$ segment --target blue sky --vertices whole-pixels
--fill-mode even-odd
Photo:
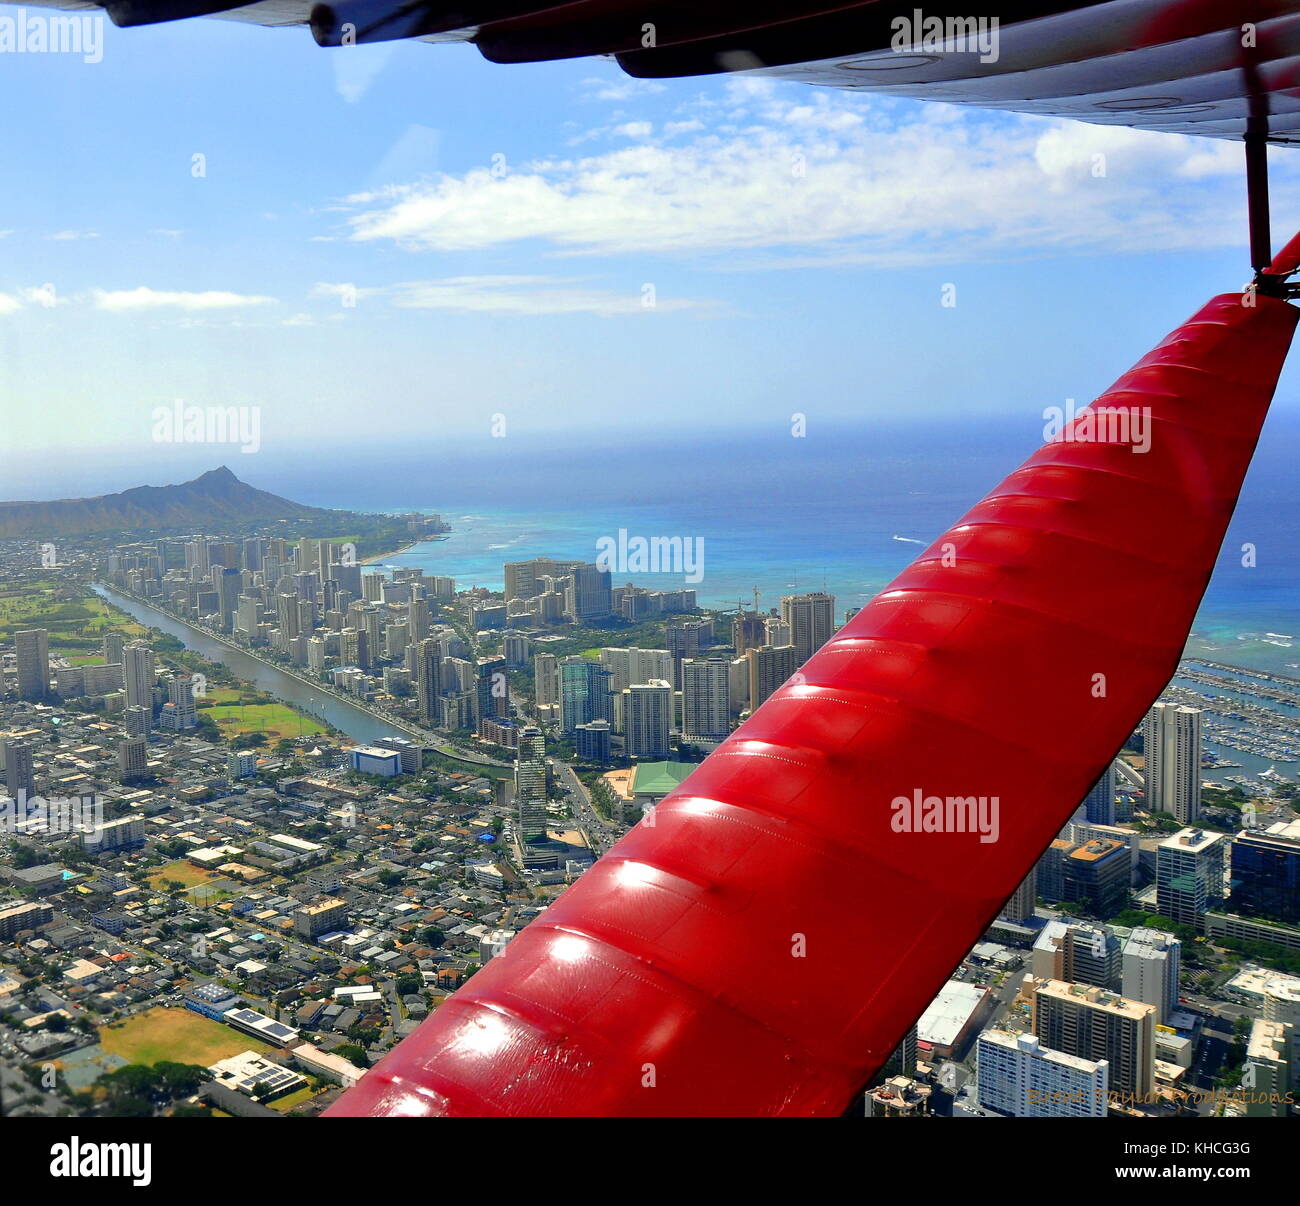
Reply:
[[[263,447],[270,453],[473,437],[504,413],[514,435],[604,435],[787,423],[793,410],[830,423],[909,416],[1034,416],[1069,397],[1087,401],[1207,298],[1247,279],[1239,146],[916,104],[737,77],[640,85],[603,60],[504,68],[486,63],[471,46],[407,44],[320,50],[305,29],[268,30],[217,19],[122,31],[105,24],[102,62],[57,55],[0,55],[0,377],[12,497],[69,493],[67,466],[99,463],[95,488],[175,480],[185,459],[149,445],[153,408],[173,403],[260,406]],[[1279,240],[1300,220],[1299,161],[1275,154],[1274,210]],[[956,307],[940,305],[946,284],[956,285]],[[1294,372],[1279,397],[1291,406]]]

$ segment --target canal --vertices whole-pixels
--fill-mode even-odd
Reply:
[[[145,626],[155,628],[179,640],[189,649],[212,661],[224,664],[241,679],[252,683],[282,700],[328,723],[359,743],[367,744],[381,737],[410,737],[404,731],[329,693],[315,690],[295,677],[225,644],[156,608],[142,603],[101,584],[93,584],[95,593]]]

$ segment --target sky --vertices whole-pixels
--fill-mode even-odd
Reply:
[[[104,21],[102,58],[0,53],[0,376],[6,497],[46,498],[173,481],[220,462],[261,486],[254,464],[329,450],[431,447],[489,437],[494,425],[526,439],[602,440],[788,425],[797,411],[812,425],[942,419],[975,424],[1091,398],[1212,295],[1248,279],[1240,145],[884,99],[747,76],[649,83],[632,80],[606,59],[506,67],[486,63],[470,45],[392,44],[321,50],[307,32],[204,19],[123,31]],[[261,455],[159,445],[155,416],[176,405],[257,409]],[[1275,240],[1300,218],[1300,157],[1273,154]],[[1279,390],[1279,407],[1297,408],[1295,369]]]

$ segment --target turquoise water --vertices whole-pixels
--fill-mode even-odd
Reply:
[[[438,512],[452,525],[451,535],[389,559],[455,578],[461,586],[502,587],[502,562],[542,555],[595,559],[598,541],[624,529],[632,536],[679,536],[703,540],[703,577],[695,587],[703,605],[751,604],[755,586],[765,609],[790,591],[825,589],[836,595],[838,611],[862,604],[1042,443],[1041,421],[1036,417],[996,425],[912,424],[821,430],[811,424],[806,438],[795,440],[777,419],[741,433],[692,432],[574,445],[517,437],[427,449],[413,446],[359,451],[344,464],[287,465],[274,476],[280,493],[318,505],[376,510]],[[1266,634],[1300,635],[1300,419],[1286,414],[1270,418],[1196,626],[1193,650],[1245,665],[1300,673],[1300,639],[1289,649]],[[615,574],[613,579],[666,590],[683,585],[683,574]],[[1242,565],[1242,545],[1253,544],[1255,566]]]

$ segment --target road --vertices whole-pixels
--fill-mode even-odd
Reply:
[[[616,824],[606,821],[596,812],[586,788],[571,767],[558,759],[552,759],[552,764],[566,792],[569,802],[595,856],[599,859],[621,835],[621,830]]]

